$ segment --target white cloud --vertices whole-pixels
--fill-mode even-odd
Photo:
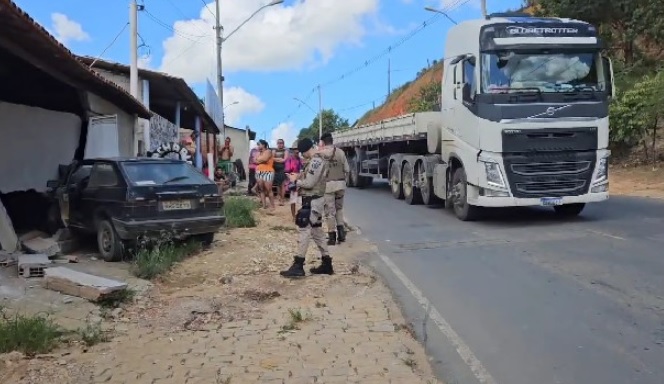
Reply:
[[[87,32],[84,31],[80,23],[71,20],[68,16],[61,13],[51,13],[52,27],[52,33],[56,39],[60,41],[62,44],[66,44],[71,41],[89,41],[90,37]]]
[[[292,122],[288,122],[284,123],[281,123],[275,128],[271,131],[270,140],[270,146],[276,146],[277,139],[283,139],[287,147],[290,147],[297,138],[299,131]]]
[[[242,116],[249,114],[253,114],[260,113],[265,107],[265,105],[260,98],[239,87],[231,87],[229,88],[224,88],[224,104],[226,105],[225,114],[225,122],[229,125],[234,126],[240,122]]]
[[[290,5],[278,5],[263,10],[223,44],[224,71],[249,70],[261,71],[294,69],[327,62],[341,44],[359,44],[366,33],[365,18],[377,14],[379,0],[309,0],[296,2]],[[160,70],[179,76],[191,82],[202,82],[214,72],[215,58],[214,32],[211,28],[214,24],[214,15],[206,8],[202,8],[199,19],[178,21],[174,23],[175,34],[164,41],[164,53]],[[266,4],[268,0],[221,0],[222,22],[228,34],[257,9]],[[215,9],[211,2],[208,9]]]

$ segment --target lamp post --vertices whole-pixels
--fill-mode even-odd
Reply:
[[[259,8],[237,27],[226,36],[223,36],[223,28],[220,23],[220,0],[216,0],[216,24],[215,28],[216,34],[217,56],[217,82],[219,102],[220,106],[222,106],[221,119],[222,131],[225,139],[226,134],[224,112],[223,107],[224,103],[223,94],[224,94],[223,87],[223,83],[224,79],[222,69],[222,44],[226,41],[256,15],[264,9],[284,2],[284,0],[274,0],[267,4]]]
[[[445,12],[436,8],[428,7],[423,8],[427,11],[441,14],[454,24],[457,25],[458,23],[454,20]]]
[[[223,108],[224,110],[228,107],[239,104],[239,101],[234,101],[236,102],[233,102],[224,106]]]
[[[319,99],[319,112],[315,111],[312,107],[302,100],[296,97],[293,97],[293,99],[306,107],[312,111],[313,113],[318,115],[319,119],[319,141],[322,136],[323,125],[322,122],[322,106],[320,102],[320,96]]]

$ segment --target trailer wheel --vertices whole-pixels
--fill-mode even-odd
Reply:
[[[419,190],[423,204],[430,206],[437,204],[441,201],[439,198],[435,196],[433,188],[433,182],[432,178],[426,176],[426,172],[424,168],[424,164],[420,162],[417,164],[415,178],[418,182],[419,186]]]
[[[357,157],[355,156],[354,156],[349,159],[350,172],[348,177],[349,181],[348,187],[359,187],[359,181],[358,166],[356,162]]]
[[[469,204],[467,200],[467,177],[464,169],[460,167],[454,171],[451,187],[452,188],[451,195],[451,201],[454,212],[458,219],[462,221],[475,221],[479,216],[480,212],[480,208]]]
[[[407,204],[412,205],[416,205],[421,203],[421,195],[419,189],[415,184],[414,173],[413,167],[411,163],[407,162],[403,167],[402,176],[402,187],[405,200]]]
[[[399,179],[400,172],[399,165],[395,160],[390,167],[390,184],[393,197],[400,200],[404,198],[404,193],[402,185]]]

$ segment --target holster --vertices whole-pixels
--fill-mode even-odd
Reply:
[[[303,202],[303,205],[297,212],[295,221],[297,226],[300,228],[306,228],[310,223],[311,210],[310,205],[307,207],[305,207]]]
[[[317,199],[322,197],[320,196],[302,196],[302,208],[312,209],[311,208],[311,204],[314,199]]]

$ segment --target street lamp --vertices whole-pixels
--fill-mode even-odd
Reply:
[[[267,4],[260,7],[236,28],[225,37],[223,35],[223,28],[220,23],[220,0],[216,0],[216,24],[215,28],[216,32],[217,56],[217,85],[219,93],[219,102],[222,107],[221,116],[221,120],[223,136],[226,136],[224,112],[223,109],[224,102],[223,95],[223,83],[224,79],[222,69],[222,44],[226,41],[242,27],[260,12],[266,8],[284,3],[284,0],[274,0]]]
[[[234,101],[236,102],[233,102],[224,106],[223,108],[224,110],[228,107],[239,104],[239,101]]]
[[[293,97],[293,99],[311,110],[314,114],[318,114],[319,118],[319,140],[322,136],[322,114],[320,109],[318,113],[312,107],[302,100],[296,97]]]
[[[428,7],[423,8],[427,11],[441,14],[444,16],[454,24],[457,25],[458,23],[454,20],[445,12],[436,8]]]

